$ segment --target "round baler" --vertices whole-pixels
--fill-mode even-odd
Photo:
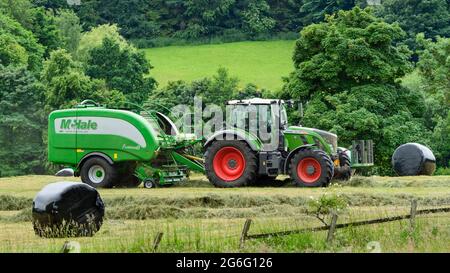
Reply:
[[[71,109],[54,111],[49,115],[48,138],[48,158],[50,162],[72,168],[76,176],[81,176],[82,181],[94,187],[137,187],[143,180],[148,187],[168,185],[179,182],[186,178],[188,168],[203,171],[202,165],[192,158],[188,158],[182,153],[183,149],[192,145],[199,141],[194,136],[180,134],[169,119],[161,113],[144,111],[140,115],[129,110],[109,109],[100,106],[90,101],[86,101]]]

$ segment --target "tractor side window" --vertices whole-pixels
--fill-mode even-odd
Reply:
[[[282,105],[281,107],[280,116],[281,114],[280,118],[280,122],[281,124],[279,125],[285,128],[289,127],[288,126],[288,120],[287,113],[286,109],[284,105]]]

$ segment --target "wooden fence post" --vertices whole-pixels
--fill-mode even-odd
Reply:
[[[245,240],[247,239],[247,235],[252,221],[251,219],[247,219],[244,225],[241,236],[240,241],[240,248],[243,248],[244,246]]]
[[[153,252],[157,252],[156,251],[160,243],[163,236],[163,233],[162,232],[158,232],[155,237],[154,239],[153,246]]]
[[[327,238],[327,243],[331,243],[334,237],[334,233],[336,228],[336,226],[338,215],[334,212],[333,211],[332,216],[331,223],[329,227]]]

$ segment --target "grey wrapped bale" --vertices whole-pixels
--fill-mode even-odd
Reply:
[[[423,145],[416,143],[408,143],[402,145],[396,149],[392,157],[392,166],[396,173],[400,176],[432,175],[436,168],[436,160],[431,150]]]

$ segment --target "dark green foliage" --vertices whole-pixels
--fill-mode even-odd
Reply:
[[[14,65],[16,66],[21,65],[27,66],[28,62],[28,55],[26,51],[16,40],[11,34],[0,34],[0,64],[5,66]]]
[[[81,5],[75,6],[70,6],[60,1],[34,0],[34,4],[49,9],[72,8],[83,21],[84,30],[88,30],[100,24],[118,24],[121,29],[121,33],[126,39],[140,40],[139,44],[167,44],[168,40],[175,41],[194,41],[208,39],[227,41],[231,40],[260,39],[266,39],[278,33],[290,33],[299,31],[303,26],[322,20],[324,14],[329,14],[340,9],[351,9],[358,1],[337,1],[267,0],[179,0],[155,0],[151,1],[139,0],[112,1],[106,0],[83,0]]]
[[[108,89],[104,81],[92,79],[84,74],[81,63],[72,60],[72,56],[64,50],[58,50],[51,53],[50,58],[44,64],[44,68],[42,74],[41,79],[46,88],[45,95],[45,102],[46,114],[54,110],[72,107],[78,103],[86,99],[92,99],[100,103],[104,103],[113,106],[122,105],[126,99],[122,93],[118,91]]]
[[[219,68],[216,75],[188,83],[181,81],[169,82],[167,86],[157,90],[150,95],[145,105],[150,108],[165,112],[177,105],[183,104],[189,106],[194,106],[194,96],[201,98],[204,105],[213,104],[223,107],[227,101],[237,97],[250,95],[250,93],[260,93],[254,86],[248,86],[243,90],[239,90],[238,85],[239,82],[237,78],[230,76],[227,70],[223,68]]]
[[[80,22],[80,20],[76,14],[73,11],[59,10],[55,18],[55,23],[58,29],[58,32],[60,36],[61,42],[60,47],[64,49],[73,54],[75,53],[78,47],[80,41],[82,28]]]
[[[334,16],[328,17],[324,23],[310,25],[302,30],[297,41],[293,59],[296,70],[292,73],[285,87],[294,96],[309,100],[313,93],[321,92],[332,94],[360,85],[375,83],[386,83],[393,84],[396,79],[403,76],[410,71],[411,65],[408,61],[410,53],[406,47],[393,44],[396,39],[400,39],[405,33],[396,25],[388,24],[373,16],[369,10],[363,10],[356,8],[348,12],[340,11]]]
[[[375,155],[376,169],[380,174],[391,174],[390,161],[395,148],[402,144],[409,142],[418,142],[426,145],[430,144],[428,140],[430,133],[423,124],[424,100],[421,94],[393,85],[371,84],[354,87],[338,94],[325,96],[317,95],[308,103],[302,125],[330,130],[338,134],[340,145],[346,147],[350,146],[352,140],[363,139],[372,139],[375,144],[374,151]]]
[[[365,2],[367,1],[361,0],[303,0],[303,4],[300,9],[302,21],[302,24],[305,26],[322,21],[326,16],[334,13],[340,10],[350,10],[356,6],[365,7]]]
[[[357,7],[349,11],[340,11],[334,16],[327,18],[325,22],[309,26],[303,29],[297,42],[294,57],[295,70],[287,81],[283,95],[307,102],[303,125],[333,131],[339,135],[340,145],[349,146],[352,140],[363,139],[372,139],[375,144],[375,161],[378,173],[387,174],[391,172],[390,159],[396,147],[407,142],[419,142],[427,145],[430,132],[422,125],[425,106],[423,94],[398,86],[396,79],[405,75],[411,68],[409,61],[410,52],[402,46],[398,46],[393,42],[403,36],[402,30],[396,25],[387,24],[376,18],[367,10],[362,10]]]
[[[4,13],[18,22],[27,29],[31,29],[33,22],[34,12],[32,3],[28,0],[0,0],[0,11]]]
[[[418,63],[419,73],[423,82],[422,86],[426,97],[426,105],[427,109],[425,117],[427,127],[433,130],[431,146],[436,156],[440,166],[449,166],[450,156],[450,64],[450,38],[438,38],[436,43],[429,39],[425,39],[423,34],[417,37],[417,42],[424,50],[420,51],[419,55],[420,59]]]
[[[16,21],[12,19],[0,12],[0,35],[8,35],[12,36],[15,41],[22,47],[26,50],[28,56],[28,60],[27,65],[31,71],[36,72],[40,69],[44,50],[43,46],[38,43],[34,35],[23,27]]]
[[[45,122],[42,110],[43,108],[42,99],[43,91],[42,86],[38,83],[32,74],[23,67],[16,68],[11,66],[5,67],[0,64],[0,148],[0,176],[10,176],[44,172],[43,161],[42,155],[45,149],[43,144],[42,135],[42,128]]]
[[[129,46],[122,49],[119,43],[109,38],[105,38],[101,46],[93,49],[89,52],[90,54],[86,67],[86,74],[95,79],[104,79],[108,88],[120,91],[124,94],[130,102],[141,104],[149,96],[151,92],[156,86],[156,82],[153,78],[144,76],[150,72],[151,66],[144,54]]]
[[[233,97],[233,99],[242,99],[263,98],[264,92],[266,91],[262,90],[258,90],[256,85],[252,84],[247,84],[244,89],[238,91]]]
[[[0,10],[3,10],[10,17],[18,22],[26,29],[32,32],[37,39],[39,43],[45,47],[45,57],[48,57],[50,51],[57,49],[61,43],[57,28],[55,24],[55,19],[52,12],[47,10],[42,7],[33,7],[32,3],[28,0],[0,0]]]
[[[385,0],[382,7],[379,11],[379,15],[384,18],[388,22],[398,22],[402,28],[408,35],[405,41],[411,49],[415,49],[417,45],[415,41],[416,34],[421,33],[425,33],[425,38],[434,38],[437,36],[450,37],[450,2],[446,0],[429,0],[425,1],[421,0]]]
[[[48,57],[51,51],[58,49],[62,45],[61,37],[58,31],[58,28],[55,23],[55,17],[44,9],[42,8],[37,8],[33,10],[33,23],[30,30],[31,30],[38,41],[41,45],[45,46],[45,57]]]

